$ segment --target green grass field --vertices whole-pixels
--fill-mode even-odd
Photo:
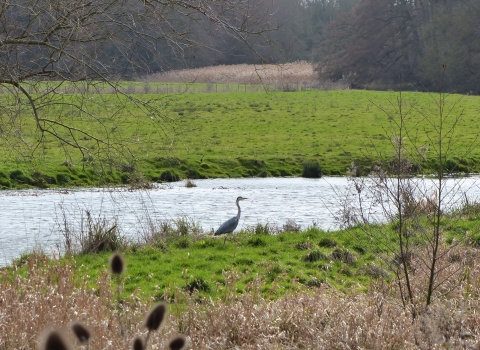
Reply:
[[[1,329],[8,329],[5,348],[34,348],[43,330],[75,321],[87,322],[101,347],[123,347],[144,330],[142,320],[150,305],[159,300],[168,300],[170,313],[164,331],[167,336],[181,332],[201,348],[263,347],[267,344],[277,348],[309,348],[323,340],[323,348],[348,347],[354,348],[465,347],[480,333],[478,320],[480,219],[478,203],[443,214],[440,223],[441,241],[437,272],[438,282],[434,302],[414,319],[408,301],[398,290],[394,274],[398,263],[399,239],[408,238],[412,254],[411,274],[416,297],[412,302],[419,306],[425,304],[422,289],[428,279],[428,253],[435,221],[425,201],[420,200],[416,206],[424,212],[403,221],[410,226],[398,236],[399,219],[382,225],[359,226],[346,230],[326,232],[313,227],[301,232],[266,232],[267,225],[240,232],[226,241],[200,233],[184,234],[182,230],[159,232],[153,228],[147,242],[123,242],[122,237],[113,237],[126,262],[126,271],[117,279],[109,273],[110,252],[75,254],[54,258],[38,253],[26,254],[0,270],[0,299],[6,306]],[[2,120],[3,136],[0,145],[0,187],[7,188],[29,186],[90,186],[108,183],[123,184],[146,180],[165,181],[181,178],[258,176],[301,176],[305,162],[319,162],[324,174],[343,175],[352,161],[361,165],[365,175],[376,162],[389,160],[393,155],[397,93],[365,91],[308,91],[291,93],[250,93],[138,94],[136,98],[150,101],[152,109],[142,109],[122,97],[105,94],[89,95],[81,112],[67,103],[79,97],[67,94],[58,97],[62,103],[45,106],[41,116],[53,115],[58,122],[71,124],[107,141],[106,145],[85,135],[56,130],[65,139],[76,137],[80,144],[90,149],[89,153],[76,152],[49,136],[41,140],[27,111],[14,123]],[[442,141],[447,145],[446,162],[452,171],[479,171],[480,155],[476,143],[480,97],[452,95],[447,97]],[[418,169],[427,174],[434,173],[440,123],[435,94],[403,93],[407,138],[413,143],[403,156],[412,157],[419,148],[423,149]]]
[[[237,240],[229,239],[224,243],[223,237],[215,238],[206,236],[202,238],[184,237],[173,239],[159,247],[152,246],[132,247],[123,252],[127,265],[125,276],[125,294],[130,295],[138,288],[148,297],[152,297],[157,300],[173,296],[174,291],[178,288],[191,292],[198,290],[202,296],[220,298],[229,293],[242,293],[248,290],[254,280],[262,281],[262,293],[265,297],[274,299],[288,293],[326,285],[334,286],[341,290],[365,290],[371,278],[388,277],[388,273],[381,268],[381,263],[372,252],[367,252],[355,238],[358,233],[353,230],[341,234],[311,229],[301,233],[284,233],[277,235],[242,233],[235,236]],[[75,257],[76,264],[83,267],[78,270],[80,274],[88,272],[94,282],[107,267],[110,253],[80,255]],[[233,283],[235,290],[229,290]]]
[[[108,183],[125,184],[142,179],[157,181],[168,181],[184,178],[244,177],[257,176],[301,176],[305,162],[319,162],[324,175],[344,175],[352,161],[362,166],[364,175],[368,173],[372,165],[381,160],[386,161],[394,155],[392,140],[397,131],[393,124],[398,119],[397,92],[385,92],[344,90],[264,93],[221,93],[139,94],[134,97],[150,103],[150,110],[130,104],[126,98],[105,94],[92,95],[84,103],[91,116],[62,103],[46,108],[43,114],[55,115],[56,119],[82,129],[109,142],[103,145],[91,138],[76,134],[78,142],[91,150],[88,156],[70,148],[48,135],[38,143],[39,137],[31,117],[22,118],[13,136],[21,130],[23,139],[12,138],[0,144],[0,184],[3,188],[27,186],[90,186]],[[444,129],[448,130],[455,123],[454,133],[445,134],[443,141],[450,143],[446,159],[452,172],[479,172],[480,152],[475,144],[478,131],[478,114],[480,110],[480,97],[452,95],[446,97]],[[436,171],[435,151],[439,119],[438,94],[403,92],[403,112],[406,116],[410,147],[409,151],[413,158],[416,149],[425,148],[423,158],[413,159],[422,173],[429,174]],[[76,99],[77,95],[63,95],[63,103]],[[60,130],[60,134],[67,139],[73,139],[70,134]]]

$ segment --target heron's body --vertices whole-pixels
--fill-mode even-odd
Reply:
[[[231,218],[223,223],[217,230],[215,233],[215,237],[222,234],[231,233],[235,230],[238,225],[241,213],[240,204],[239,206],[239,201],[247,199],[247,198],[242,197],[238,197],[236,201],[236,204],[238,208],[238,212],[236,216]]]

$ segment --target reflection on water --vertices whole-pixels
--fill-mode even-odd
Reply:
[[[148,221],[174,219],[185,216],[195,221],[207,232],[216,229],[223,221],[237,214],[235,203],[237,196],[249,197],[249,200],[241,202],[242,216],[237,230],[260,223],[264,224],[268,223],[282,226],[288,219],[293,220],[304,228],[314,225],[326,230],[338,228],[333,216],[341,202],[336,193],[345,190],[348,182],[346,178],[325,177],[321,179],[286,178],[211,179],[194,181],[197,187],[187,188],[184,181],[165,185],[159,185],[156,189],[147,191],[107,190],[70,190],[64,191],[52,190],[0,191],[0,265],[5,265],[25,251],[29,251],[38,246],[50,251],[61,247],[62,236],[57,226],[63,222],[62,216],[66,214],[66,220],[73,225],[81,225],[80,219],[87,209],[94,217],[116,219],[123,234],[134,239],[148,230]],[[475,191],[475,197],[478,190],[477,186],[470,185],[468,192]]]

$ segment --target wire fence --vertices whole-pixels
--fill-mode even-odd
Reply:
[[[349,85],[345,82],[326,82],[313,84],[301,83],[271,84],[226,84],[204,83],[168,83],[146,82],[123,82],[115,84],[99,83],[74,83],[68,82],[64,83],[46,82],[31,82],[24,85],[25,90],[31,94],[44,94],[50,92],[61,94],[114,94],[120,91],[129,94],[174,94],[197,93],[220,93],[243,92],[247,93],[258,92],[293,92],[315,90],[331,90],[348,89]],[[15,88],[7,85],[0,85],[0,94],[11,94]]]

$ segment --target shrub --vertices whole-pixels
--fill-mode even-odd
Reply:
[[[347,249],[336,248],[330,255],[330,258],[334,260],[338,260],[350,265],[352,265],[356,263],[357,259],[354,253],[353,253]]]
[[[305,256],[304,256],[302,260],[308,262],[313,262],[321,260],[328,260],[328,256],[319,250],[312,250]]]
[[[171,170],[164,170],[160,175],[160,180],[168,182],[174,182],[179,181],[180,178],[178,174]]]
[[[198,224],[194,222],[194,220],[185,216],[180,218],[173,220],[173,222],[175,225],[175,234],[181,236],[186,236],[190,234],[198,234],[202,232],[201,228]]]
[[[295,245],[295,249],[300,250],[309,250],[311,247],[311,243],[307,241],[308,242],[297,242]]]
[[[202,278],[193,278],[186,283],[185,290],[191,293],[195,292],[196,291],[203,291],[208,292],[212,289],[211,288],[207,282]]]
[[[370,263],[370,264],[362,266],[358,269],[357,274],[363,274],[369,276],[373,278],[378,278],[382,277],[386,279],[390,277],[387,271],[377,265],[373,263]]]
[[[92,253],[113,251],[120,250],[124,245],[123,239],[122,239],[116,222],[111,223],[104,218],[92,218],[90,212],[86,211],[87,218],[86,227],[83,228],[80,237],[81,253]]]
[[[184,236],[181,237],[180,236],[176,242],[176,245],[178,248],[185,249],[189,247],[190,245],[190,241],[188,237]]]
[[[301,225],[297,223],[293,220],[292,219],[288,219],[282,228],[284,232],[300,232],[301,228]]]
[[[256,247],[261,246],[265,246],[268,244],[260,237],[254,237],[250,239],[247,242],[248,245]]]
[[[279,275],[285,272],[284,266],[283,268],[282,265],[276,263],[270,264],[272,265],[267,266],[266,277],[270,282],[274,281]]]
[[[254,228],[254,233],[257,235],[268,235],[273,234],[272,228],[270,227],[268,223],[264,225],[260,224],[262,223],[257,223],[257,224]]]
[[[320,247],[333,248],[337,246],[337,242],[334,240],[330,238],[322,238],[319,243],[319,245]]]
[[[188,179],[185,182],[185,187],[190,188],[197,187],[197,185],[192,180]]]
[[[31,184],[38,187],[44,188],[48,187],[49,184],[56,184],[56,180],[53,178],[45,175],[40,172],[36,171],[32,174],[32,177]]]
[[[7,187],[7,188],[11,186],[10,178],[4,173],[0,171],[0,186],[3,187]]]
[[[254,226],[249,226],[242,230],[244,232],[257,235],[272,235],[278,233],[278,229],[279,228],[274,225],[267,223],[264,225],[260,224],[262,223],[258,223]]]
[[[323,279],[319,279],[315,277],[312,276],[310,280],[308,280],[305,284],[309,287],[319,287],[326,283],[327,282]]]
[[[25,184],[30,184],[31,182],[31,181],[26,175],[25,176],[21,170],[15,170],[10,173],[10,179],[18,183]]]
[[[305,162],[303,165],[303,170],[302,177],[309,178],[320,178],[322,175],[322,171],[319,163],[317,162]]]
[[[70,178],[67,175],[63,174],[57,174],[56,176],[56,180],[57,184],[61,185],[66,184],[70,182]]]

